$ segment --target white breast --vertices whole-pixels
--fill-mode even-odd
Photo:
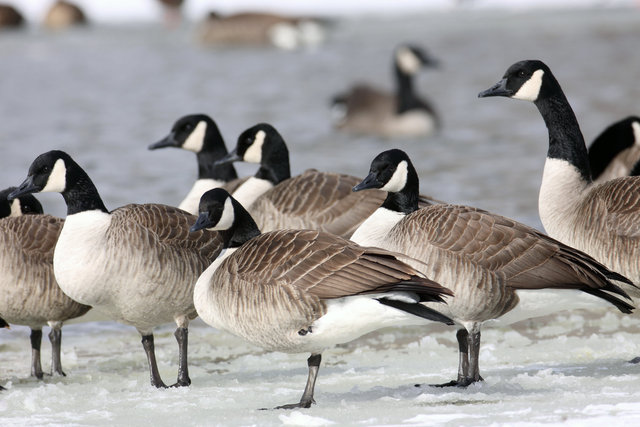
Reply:
[[[198,179],[194,184],[192,188],[188,194],[178,207],[194,215],[198,215],[198,209],[200,198],[206,191],[223,186],[226,182],[212,179]]]
[[[236,190],[233,194],[233,197],[247,210],[257,198],[267,191],[274,187],[270,181],[253,177],[250,177],[240,186]]]
[[[363,246],[376,246],[385,241],[390,230],[401,220],[407,216],[405,214],[380,207],[363,222],[349,239]]]
[[[390,137],[406,137],[428,135],[433,133],[437,127],[436,122],[433,116],[424,110],[411,110],[401,114],[392,116],[383,122],[384,133]]]
[[[230,248],[222,251],[218,257],[199,277],[195,285],[194,292],[194,305],[197,312],[202,320],[214,328],[228,330],[225,326],[225,323],[220,318],[215,311],[215,305],[211,302],[216,298],[211,289],[211,280],[220,264],[238,248]]]

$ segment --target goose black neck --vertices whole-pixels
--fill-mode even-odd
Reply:
[[[410,110],[423,107],[421,103],[414,90],[413,79],[413,75],[405,73],[396,66],[395,70],[397,86],[397,113],[403,113]]]
[[[202,150],[197,153],[198,169],[198,179],[213,179],[226,182],[237,179],[237,174],[235,168],[232,163],[214,166],[215,162],[221,159],[228,154],[223,138],[217,126],[212,122],[207,128]]]
[[[398,192],[389,192],[381,207],[383,207],[392,211],[408,214],[417,210],[418,210],[419,192],[419,181],[417,173],[414,167],[409,163],[407,181],[403,189]]]
[[[544,120],[548,131],[549,139],[548,158],[564,160],[576,167],[585,181],[591,182],[592,178],[590,169],[587,149],[577,120],[575,114],[561,89],[552,95],[535,101],[537,107]]]
[[[95,186],[85,171],[76,165],[75,167],[70,166],[67,172],[67,185],[64,191],[61,193],[67,205],[67,215],[70,215],[86,211],[97,210],[107,213],[109,213],[103,202]]]
[[[285,180],[291,177],[289,158],[289,153],[286,145],[283,140],[280,138],[281,143],[271,145],[268,150],[263,150],[261,165],[255,175],[256,178],[265,179],[276,185]]]
[[[257,225],[251,216],[242,205],[235,200],[232,200],[234,208],[234,222],[231,228],[220,232],[223,239],[223,248],[237,248],[249,240],[261,234]]]

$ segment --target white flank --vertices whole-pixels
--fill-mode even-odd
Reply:
[[[268,36],[271,43],[275,46],[281,49],[288,50],[294,49],[298,47],[300,43],[299,38],[300,37],[299,30],[294,25],[284,22],[273,25],[268,31]]]
[[[395,171],[391,178],[381,189],[381,190],[389,192],[398,192],[402,190],[405,186],[407,181],[408,173],[408,166],[407,162],[403,159],[397,166]]]
[[[211,291],[210,283],[213,276],[220,264],[238,248],[229,248],[222,251],[218,257],[199,277],[194,288],[194,306],[198,314],[204,322],[215,328],[225,329],[224,322],[219,321],[219,317],[215,311],[215,304],[212,303],[215,297]]]
[[[262,148],[266,135],[264,131],[260,130],[256,134],[253,142],[249,148],[246,151],[243,157],[244,162],[261,164],[262,154]]]
[[[10,217],[17,217],[22,215],[21,203],[19,198],[16,198],[11,202],[10,207],[11,211],[10,213]]]
[[[399,67],[404,73],[409,74],[414,74],[419,71],[421,65],[421,61],[408,47],[402,47],[398,49],[396,56],[397,63]]]
[[[46,184],[40,192],[63,192],[66,186],[66,169],[64,161],[62,159],[58,159],[55,163],[53,168],[49,176]]]
[[[531,101],[535,101],[538,97],[542,83],[542,80],[544,72],[542,69],[537,69],[532,75],[521,87],[517,92],[512,98],[517,99]]]
[[[540,219],[547,233],[552,237],[571,245],[572,238],[567,234],[571,232],[577,214],[576,209],[583,197],[583,193],[589,184],[583,180],[578,170],[566,160],[547,158],[545,163],[538,204]]]
[[[259,197],[267,191],[273,188],[273,184],[267,180],[251,177],[245,181],[242,185],[238,187],[232,196],[247,210],[255,201]]]
[[[380,207],[363,222],[349,239],[363,246],[377,246],[386,241],[388,232],[400,221],[407,216],[404,213],[393,211],[386,208]]]
[[[223,186],[226,182],[212,179],[197,179],[192,188],[188,194],[178,207],[194,215],[198,214],[199,201],[202,195],[209,190]]]
[[[207,128],[207,123],[204,121],[200,121],[195,128],[187,138],[182,146],[183,149],[198,153],[202,150],[203,146]]]
[[[395,114],[382,121],[380,126],[384,135],[390,137],[411,137],[427,135],[434,133],[437,129],[437,125],[434,116],[427,111],[422,109],[415,109],[399,114]]]

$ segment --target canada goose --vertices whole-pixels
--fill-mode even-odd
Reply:
[[[335,116],[334,125],[336,129],[356,134],[373,135],[390,138],[397,137],[411,137],[431,135],[439,128],[439,119],[434,109],[427,100],[420,97],[415,91],[413,85],[413,78],[423,66],[434,66],[438,63],[422,49],[416,46],[408,44],[403,44],[396,48],[393,54],[393,61],[396,84],[396,93],[389,93],[364,84],[357,85],[348,91],[335,96],[332,101],[332,108]]]
[[[288,50],[302,47],[319,45],[324,39],[324,25],[320,20],[308,17],[299,17],[279,15],[271,13],[251,12],[245,12],[224,16],[211,11],[200,25],[198,37],[203,44],[212,45],[261,46],[272,45],[279,48]]]
[[[0,4],[0,30],[4,29],[13,28],[18,28],[24,25],[25,20],[18,10],[12,6],[7,4]]]
[[[55,279],[53,269],[53,258],[55,245],[63,224],[63,220],[43,213],[42,206],[31,194],[10,201],[6,198],[16,187],[11,187],[0,192],[0,278],[0,314],[7,323],[29,326],[31,330],[30,338],[32,350],[31,375],[39,379],[43,378],[40,353],[42,336],[42,325],[48,325],[51,329],[49,335],[52,348],[51,374],[65,375],[61,365],[61,329],[64,321],[78,317],[86,313],[91,307],[74,301],[62,292]]]
[[[566,244],[588,253],[609,268],[626,276],[636,284],[640,284],[640,201],[640,176],[624,177],[610,180],[598,185],[593,184],[586,146],[575,115],[558,82],[547,65],[538,60],[525,60],[513,64],[506,72],[502,80],[478,95],[479,97],[500,96],[531,101],[536,105],[548,129],[549,145],[538,201],[540,219],[548,234]],[[640,297],[640,293],[637,288],[623,288],[634,297]]]
[[[198,276],[214,261],[221,249],[221,239],[216,232],[188,233],[195,217],[177,208],[158,204],[130,204],[108,212],[89,176],[67,153],[55,150],[39,155],[31,165],[26,179],[17,190],[9,194],[10,198],[35,192],[60,192],[67,205],[67,216],[56,246],[53,261],[55,276],[62,290],[73,299],[104,312],[109,318],[135,327],[141,335],[150,370],[151,384],[156,387],[166,387],[158,373],[154,350],[153,327],[173,320],[178,325],[175,334],[179,347],[179,368],[176,386],[190,385],[187,363],[187,338],[189,321],[196,317],[193,301],[193,287]]]
[[[241,161],[260,164],[258,171],[231,194],[249,211],[261,230],[268,231],[284,228],[301,228],[322,230],[348,238],[363,220],[377,209],[386,196],[381,190],[368,195],[354,194],[350,189],[360,181],[357,177],[343,174],[321,172],[311,169],[298,176],[291,177],[288,150],[284,139],[274,127],[265,123],[260,123],[242,132],[238,139],[237,146],[221,162]],[[428,204],[436,201],[421,195],[420,204]]]
[[[388,196],[378,210],[353,233],[352,240],[361,245],[376,246],[409,256],[407,263],[420,270],[428,277],[451,289],[455,295],[441,311],[462,326],[457,335],[460,352],[458,379],[444,385],[466,386],[481,379],[479,368],[480,331],[483,322],[501,317],[515,308],[522,297],[537,298],[539,292],[577,290],[598,297],[614,305],[622,312],[629,314],[634,307],[617,296],[628,298],[627,294],[610,280],[628,281],[622,276],[609,270],[585,254],[550,238],[532,228],[510,219],[468,206],[436,204],[422,208],[418,207],[419,180],[416,170],[405,152],[395,149],[380,153],[372,162],[369,175],[352,190],[381,189],[388,192]],[[545,314],[581,304],[594,305],[601,302],[589,296],[584,304],[579,298],[579,292],[571,292],[569,303],[555,294],[555,299],[547,298],[536,305],[527,300],[527,306],[519,314],[523,318]]]
[[[58,0],[52,4],[45,15],[43,25],[47,28],[53,30],[60,30],[79,25],[86,25],[88,21],[82,9],[76,4],[63,0]]]
[[[169,134],[165,138],[147,147],[151,150],[167,147],[181,148],[196,153],[198,166],[198,177],[190,192],[178,207],[192,214],[197,215],[200,198],[207,190],[218,187],[223,187],[232,193],[245,179],[238,179],[236,171],[232,164],[215,164],[215,162],[228,154],[224,140],[215,121],[205,114],[193,114],[181,117],[174,124]]]
[[[640,116],[630,116],[610,125],[593,141],[588,150],[589,161],[593,182],[597,184],[615,178],[639,174],[633,170],[640,165]]]
[[[200,214],[191,231],[203,229],[219,230],[223,238],[224,253],[198,278],[194,292],[194,302],[199,315],[207,323],[216,328],[226,330],[268,350],[292,353],[310,352],[308,381],[300,402],[281,406],[277,408],[308,408],[314,402],[313,393],[322,351],[333,345],[350,341],[362,335],[382,327],[407,324],[424,324],[424,319],[452,324],[450,319],[436,311],[420,305],[420,301],[443,302],[442,296],[452,294],[449,290],[426,278],[386,250],[362,247],[332,234],[313,230],[279,230],[262,234],[248,212],[223,189],[213,189],[204,194],[200,203]]]

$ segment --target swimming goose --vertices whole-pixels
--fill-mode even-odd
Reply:
[[[43,21],[43,26],[51,30],[60,30],[69,28],[73,26],[86,25],[88,21],[85,14],[79,6],[65,0],[57,0],[51,5],[47,11]]]
[[[286,143],[278,131],[272,125],[261,123],[246,130],[239,136],[237,146],[220,162],[241,161],[260,164],[258,171],[231,194],[249,211],[261,230],[268,231],[284,228],[301,228],[322,230],[348,238],[363,220],[376,210],[385,198],[384,192],[374,192],[368,195],[355,194],[350,189],[360,181],[357,177],[343,174],[322,172],[310,169],[297,176],[291,177],[288,151]],[[421,203],[428,204],[434,201],[425,196],[421,196]]]
[[[5,4],[0,4],[0,30],[12,28],[18,28],[24,26],[25,20],[21,14],[16,8],[11,5]]]
[[[335,96],[332,102],[332,108],[335,115],[334,125],[336,129],[358,134],[380,136],[389,138],[398,137],[412,137],[429,135],[435,132],[439,126],[439,119],[433,107],[416,93],[413,86],[413,78],[423,66],[434,66],[438,63],[422,49],[416,46],[408,44],[403,44],[396,48],[393,54],[393,61],[396,84],[396,93],[388,93],[377,88],[362,84],[357,85],[348,91]]]
[[[232,193],[245,179],[238,179],[236,171],[232,164],[223,164],[215,165],[215,162],[228,154],[224,140],[215,121],[205,114],[193,114],[181,117],[174,124],[169,134],[165,138],[147,147],[151,150],[168,147],[174,147],[184,149],[196,153],[198,166],[198,177],[192,188],[184,200],[180,203],[178,207],[196,216],[198,212],[198,204],[203,193],[212,188],[223,187]]]
[[[451,289],[455,295],[441,311],[462,326],[457,333],[460,352],[458,378],[441,386],[466,386],[482,379],[479,370],[479,355],[481,327],[484,322],[499,318],[513,310],[522,300],[522,307],[511,317],[510,322],[543,315],[568,308],[597,305],[604,301],[612,304],[624,313],[630,313],[634,306],[617,296],[628,298],[627,294],[610,280],[627,280],[620,275],[609,270],[585,254],[550,238],[530,227],[507,218],[468,206],[436,204],[422,208],[418,207],[419,180],[415,168],[405,152],[395,149],[380,153],[372,162],[369,175],[352,190],[381,189],[388,192],[388,196],[378,210],[353,233],[352,240],[361,245],[378,247],[407,255],[409,264],[423,272],[426,276]],[[591,294],[581,298],[580,293]]]
[[[386,250],[362,247],[335,235],[313,230],[279,230],[262,234],[248,212],[223,189],[213,189],[203,195],[200,205],[200,215],[191,230],[209,229],[219,230],[223,238],[224,253],[198,278],[194,292],[194,302],[199,315],[207,323],[216,328],[226,330],[268,350],[292,353],[307,352],[312,354],[308,360],[309,376],[300,402],[281,406],[277,408],[309,408],[313,402],[314,387],[323,350],[336,344],[351,341],[366,333],[387,326],[425,324],[425,319],[452,324],[451,320],[432,309],[422,306],[419,302],[437,302],[436,306],[444,306],[442,296],[451,295],[449,290],[426,278]]]
[[[190,385],[187,363],[187,338],[189,321],[196,317],[193,301],[193,287],[198,276],[214,261],[221,249],[220,235],[207,231],[189,234],[189,228],[195,217],[178,208],[157,204],[130,204],[108,212],[88,174],[66,153],[54,150],[38,156],[30,166],[27,178],[18,189],[10,194],[10,198],[34,192],[60,192],[67,205],[67,216],[56,246],[53,261],[55,276],[61,289],[73,299],[104,312],[109,318],[135,327],[141,335],[150,370],[151,384],[156,387],[166,387],[158,373],[154,350],[153,327],[173,321],[178,325],[175,334],[179,347],[179,368],[176,386]]]
[[[47,324],[50,328],[49,338],[52,348],[51,374],[65,375],[61,363],[61,343],[63,322],[84,315],[91,307],[74,301],[62,292],[55,279],[53,269],[53,257],[55,245],[63,225],[63,220],[43,213],[41,204],[30,194],[10,201],[6,198],[16,187],[11,187],[0,192],[0,279],[0,316],[12,324],[29,326],[31,330],[30,339],[32,351],[31,375],[39,379],[43,378],[40,353],[42,337],[42,326]]]
[[[536,105],[548,129],[549,144],[538,201],[539,215],[545,229],[550,236],[589,254],[609,268],[626,276],[636,284],[640,283],[640,176],[624,177],[610,180],[598,185],[593,184],[586,145],[575,115],[561,87],[548,66],[539,60],[525,60],[513,64],[506,72],[502,80],[490,88],[480,93],[478,97],[499,96],[530,101]],[[634,297],[640,297],[640,293],[636,287],[623,288]]]
[[[638,174],[637,169],[640,165],[640,116],[630,116],[610,125],[593,141],[588,150],[589,161],[593,182],[598,184],[614,178]]]

